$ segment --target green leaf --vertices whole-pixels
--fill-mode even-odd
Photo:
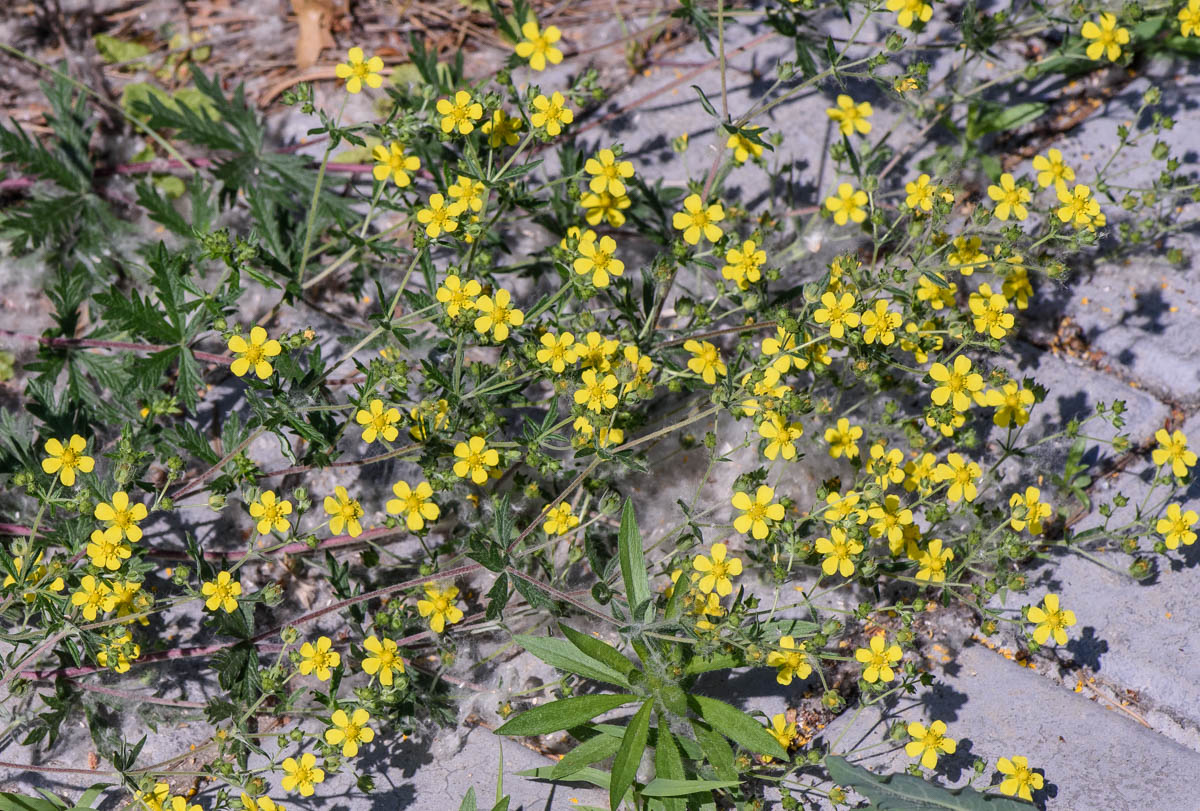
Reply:
[[[533,708],[510,720],[496,730],[496,734],[519,736],[540,735],[558,731],[581,724],[601,714],[638,699],[634,694],[611,694],[607,695],[589,695],[563,699]]]
[[[721,734],[716,732],[708,725],[698,720],[692,720],[691,724],[697,741],[707,761],[714,769],[719,777],[724,780],[737,780],[738,772],[734,764],[734,757],[732,749],[726,740]]]
[[[93,35],[93,41],[103,60],[109,64],[119,62],[131,62],[145,56],[149,53],[149,48],[141,43],[123,40],[103,33]],[[129,67],[138,67],[136,64]]]
[[[560,622],[559,627],[570,642],[582,652],[593,659],[599,661],[627,678],[637,670],[636,664],[620,653],[617,649],[601,640],[575,630]]]
[[[645,786],[641,792],[644,796],[653,797],[679,797],[715,789],[738,787],[739,782],[735,780],[694,780],[668,779],[656,777]]]
[[[627,598],[631,612],[636,611],[639,606],[646,605],[642,621],[647,623],[653,619],[653,606],[649,603],[651,597],[642,541],[631,500],[625,499],[618,536],[618,549],[621,569],[626,591]]]
[[[53,802],[49,799],[8,792],[0,792],[0,808],[4,811],[63,811],[69,807],[65,804]]]
[[[1016,128],[1040,118],[1049,108],[1045,102],[1026,102],[1008,106],[992,105],[972,109],[968,115],[967,132],[967,140],[975,140],[990,134]]]
[[[609,788],[610,806],[614,809],[618,808],[627,790],[633,785],[646,745],[654,701],[648,700],[641,707],[631,720],[614,759],[611,784]]]
[[[580,744],[561,758],[551,771],[551,778],[556,780],[565,778],[584,768],[614,755],[620,747],[622,738],[605,734],[598,734]]]
[[[745,748],[757,753],[769,755],[784,761],[789,761],[787,753],[775,738],[769,734],[759,722],[740,710],[722,701],[704,696],[693,695],[688,698],[693,710],[715,729]]]
[[[474,788],[470,787],[468,790],[461,803],[459,811],[477,811],[477,803]]]
[[[657,790],[661,790],[664,783],[683,783],[687,782],[682,758],[675,737],[671,734],[664,716],[660,712],[655,749],[655,762],[656,776],[647,787],[656,786]],[[645,796],[665,796],[670,798],[663,801],[664,807],[669,811],[686,811],[686,802],[677,798],[679,795],[650,794]],[[683,793],[688,794],[695,792],[689,791]]]
[[[577,647],[566,640],[525,635],[517,635],[513,638],[526,650],[548,664],[561,670],[595,680],[628,688],[630,683],[623,674],[583,652]]]
[[[939,809],[952,809],[958,811],[1025,811],[1035,806],[1012,798],[992,794],[984,794],[969,788],[950,790],[935,785],[920,778],[904,773],[878,775],[864,768],[851,764],[842,757],[827,755],[824,760],[833,783],[848,787],[868,798],[872,807],[885,811],[935,811]]]
[[[587,767],[572,774],[571,782],[585,782],[607,790],[611,782],[610,773],[591,767]],[[550,765],[522,771],[515,773],[519,776],[548,780],[555,779],[551,776],[553,769]]]

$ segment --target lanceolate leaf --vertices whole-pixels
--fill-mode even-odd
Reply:
[[[740,784],[735,780],[730,781],[718,780],[686,780],[655,778],[644,787],[641,793],[645,796],[671,798],[681,797],[701,792],[707,792],[715,789],[735,787]]]
[[[562,779],[585,767],[614,755],[620,747],[622,738],[614,736],[599,734],[583,742],[561,758],[557,764],[553,767],[550,775],[552,779]]]
[[[504,724],[496,730],[497,734],[523,736],[547,734],[581,724],[596,716],[639,698],[630,694],[614,694],[610,695],[589,695],[563,699],[531,709]]]
[[[663,717],[660,713],[655,750],[655,761],[656,777],[646,788],[654,786],[656,790],[662,790],[665,783],[687,783],[681,755],[674,737],[665,724]],[[648,796],[656,796],[665,797],[663,804],[667,811],[685,811],[686,802],[680,798],[680,794],[649,794]],[[681,793],[684,794],[694,793],[698,789]]]
[[[618,536],[618,548],[621,569],[631,612],[636,610],[638,606],[647,604],[651,597],[641,534],[638,527],[631,500],[627,499],[624,505]],[[642,618],[634,617],[635,621],[650,621],[653,617],[653,609],[648,605]]]
[[[864,768],[851,764],[843,758],[830,755],[824,761],[834,784],[848,787],[868,798],[873,808],[888,811],[1026,811],[1034,806],[1015,799],[998,795],[981,793],[969,788],[951,790],[940,787],[920,778],[904,773],[878,775]]]
[[[617,810],[625,793],[634,782],[646,745],[653,706],[653,701],[646,701],[631,720],[614,759],[611,784],[609,789],[610,807]]]
[[[538,658],[556,668],[588,678],[628,688],[630,686],[626,677],[606,664],[591,657],[566,640],[524,635],[519,635],[514,638],[524,648]]]
[[[785,761],[789,759],[787,753],[760,723],[745,713],[726,703],[712,698],[701,696],[690,696],[689,701],[697,713],[715,729],[745,748],[760,754],[765,754]]]
[[[571,643],[587,656],[604,664],[627,677],[637,669],[636,665],[609,644],[560,623],[560,628]]]

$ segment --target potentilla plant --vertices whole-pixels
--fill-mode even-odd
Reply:
[[[0,158],[31,179],[1,215],[12,252],[42,257],[55,325],[40,336],[3,333],[38,346],[22,367],[23,405],[0,420],[6,495],[1,608],[10,719],[26,744],[61,746],[76,714],[86,717],[110,786],[145,809],[271,811],[319,794],[344,773],[365,793],[376,783],[361,757],[414,732],[456,726],[455,693],[472,691],[477,652],[513,642],[562,675],[530,691],[503,685],[497,735],[547,737],[563,756],[531,776],[600,786],[613,809],[760,808],[767,785],[792,809],[809,802],[925,796],[948,807],[1026,808],[1052,768],[1011,752],[977,753],[967,788],[951,796],[929,779],[958,746],[948,721],[898,723],[872,746],[902,750],[913,764],[887,781],[847,761],[856,751],[824,726],[932,683],[912,625],[941,606],[964,605],[985,636],[1006,628],[1030,650],[1066,643],[1078,618],[1055,594],[1024,598],[1029,570],[1059,547],[1090,557],[1089,542],[1115,542],[1130,554],[1135,577],[1196,540],[1197,515],[1180,501],[1198,457],[1173,426],[1144,449],[1123,436],[1124,402],[1098,403],[1090,417],[1059,421],[1037,380],[1015,375],[1007,352],[1040,285],[1053,285],[1116,228],[1126,246],[1152,243],[1183,226],[1164,215],[1194,190],[1157,134],[1174,126],[1153,89],[1098,172],[1070,163],[1058,146],[996,154],[1049,111],[1045,101],[1006,105],[983,101],[982,90],[1097,69],[1167,48],[1192,49],[1200,7],[1016,9],[960,21],[962,65],[932,84],[919,49],[942,9],[916,0],[842,4],[853,34],[838,40],[821,33],[830,3],[783,3],[755,12],[797,48],[747,110],[732,109],[725,83],[732,10],[719,0],[677,10],[712,51],[721,97],[695,90],[715,129],[716,158],[695,176],[658,179],[596,125],[602,90],[595,70],[542,82],[578,46],[521,3],[492,15],[513,49],[505,70],[474,80],[412,39],[412,80],[387,82],[384,62],[363,46],[348,49],[328,111],[305,84],[287,93],[326,145],[319,163],[268,147],[260,115],[197,68],[192,100],[148,93],[123,112],[185,179],[179,200],[150,178],[135,180],[136,204],[115,208],[92,141],[97,119],[86,86],[47,65],[50,137],[40,142],[14,122],[0,130]],[[144,699],[135,677],[180,660],[216,681],[207,702],[154,697],[158,710],[204,722],[212,732],[183,783],[173,763],[153,765],[95,709]],[[724,184],[735,167],[757,168],[768,183],[787,133],[770,130],[766,113],[802,92],[827,93],[833,179],[812,199],[775,198],[753,210]],[[780,687],[806,685],[810,714],[764,714],[708,695],[705,674],[738,668],[772,669]],[[1159,474],[1139,504],[1120,494],[1097,507],[1105,522],[1083,533],[1072,528],[1094,505],[1086,450],[1100,444],[1117,457],[1147,455]],[[677,523],[645,536],[636,520],[654,494],[632,484],[670,471],[683,451],[704,459],[693,499],[678,501]],[[1051,54],[983,82],[972,70],[994,49],[1044,33],[1059,44]],[[334,283],[368,307],[327,336],[305,324]],[[919,159],[880,126],[880,108],[949,136]],[[1163,168],[1149,187],[1122,186],[1109,172],[1116,155],[1137,151]],[[380,117],[350,124],[341,95],[371,94]],[[329,182],[345,149],[368,163],[348,184]],[[245,529],[231,540],[205,530],[217,515]],[[892,29],[882,46],[860,37],[869,20]],[[840,471],[803,491],[797,470]],[[733,483],[719,501],[700,501],[709,482]],[[540,236],[526,246],[513,233],[532,222]],[[688,134],[662,133],[686,157]],[[823,259],[810,250],[825,239],[837,247]],[[1029,462],[1060,459],[1048,477]]]

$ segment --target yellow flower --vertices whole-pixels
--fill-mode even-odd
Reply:
[[[418,210],[417,217],[418,222],[425,225],[425,233],[430,239],[435,239],[444,232],[451,233],[458,229],[459,223],[458,219],[466,210],[466,205],[458,200],[447,205],[444,195],[435,192],[430,196],[428,206]]]
[[[44,450],[47,456],[41,463],[43,471],[52,476],[57,474],[61,483],[69,488],[74,485],[76,478],[76,470],[88,474],[94,470],[94,459],[84,454],[86,447],[86,440],[78,434],[73,434],[65,445],[59,439],[51,438],[45,443]]]
[[[739,289],[744,290],[748,288],[749,284],[758,282],[761,277],[761,266],[766,260],[766,253],[758,248],[757,243],[753,240],[745,240],[740,248],[734,247],[727,252],[725,258],[726,263],[721,270],[723,278],[736,283]]]
[[[94,518],[108,524],[105,534],[111,541],[119,540],[122,536],[133,542],[139,541],[144,536],[137,523],[147,517],[148,513],[145,504],[135,503],[131,507],[127,492],[117,491],[113,495],[110,503],[98,503],[94,509]]]
[[[373,177],[380,182],[386,182],[390,176],[397,187],[403,188],[409,186],[411,182],[410,173],[415,172],[420,168],[420,160],[417,156],[405,154],[404,145],[397,142],[392,142],[387,145],[376,145],[373,152],[376,165],[373,169]]]
[[[252,368],[259,379],[265,379],[273,373],[273,367],[268,359],[279,355],[282,351],[282,347],[278,341],[273,339],[267,340],[267,331],[258,325],[250,330],[249,342],[240,334],[232,336],[228,342],[228,349],[236,355],[230,367],[235,376],[242,377]]]
[[[314,674],[319,681],[326,681],[330,679],[333,669],[338,667],[341,663],[340,653],[331,649],[333,640],[326,636],[320,636],[315,645],[306,641],[299,650],[300,658],[298,669],[303,676]]]
[[[720,597],[728,596],[732,591],[732,583],[730,578],[742,574],[742,561],[738,558],[727,558],[727,547],[721,543],[714,543],[710,549],[709,556],[697,555],[693,561],[693,568],[702,575],[697,584],[698,588],[706,595],[715,591]]]
[[[826,109],[828,117],[838,123],[841,134],[845,136],[851,135],[857,132],[864,135],[871,131],[871,123],[866,119],[874,114],[870,102],[855,103],[849,95],[839,94],[836,100],[837,107]]]
[[[1057,215],[1062,223],[1072,223],[1078,226],[1090,226],[1095,218],[1101,216],[1099,203],[1091,197],[1091,191],[1089,186],[1082,184],[1077,184],[1072,191],[1068,191],[1066,185],[1063,183],[1056,186],[1056,194],[1059,201],[1063,205],[1057,209]]]
[[[1000,784],[1000,790],[1002,794],[1010,796],[1015,795],[1026,801],[1032,802],[1032,795],[1031,790],[1042,790],[1044,783],[1043,775],[1034,772],[1029,768],[1027,758],[1021,756],[1017,756],[1010,760],[1002,756],[997,763],[997,769],[1005,777]]]
[[[580,416],[575,419],[572,427],[578,434],[575,444],[589,444],[595,438],[599,447],[604,448],[625,442],[623,429],[617,428],[610,429],[606,426],[600,426],[598,434],[588,417]]]
[[[447,315],[452,318],[457,317],[461,311],[473,309],[476,297],[481,293],[482,287],[478,281],[472,280],[463,283],[457,275],[450,274],[438,288],[435,294],[438,301],[445,305]]]
[[[911,27],[915,21],[928,22],[932,16],[932,6],[922,0],[888,0],[886,9],[897,13],[897,24],[906,29]]]
[[[1065,164],[1060,150],[1052,148],[1047,151],[1047,156],[1036,155],[1032,162],[1032,168],[1038,172],[1037,181],[1040,187],[1046,188],[1052,185],[1057,186],[1066,182],[1074,181],[1075,177],[1074,170]]]
[[[915,576],[915,580],[936,583],[944,582],[946,577],[946,566],[954,557],[953,549],[943,549],[943,540],[937,538],[930,540],[927,548],[923,550],[918,549],[914,543],[910,551],[910,556],[918,565],[918,570]]]
[[[893,83],[893,88],[897,93],[901,95],[918,89],[920,85],[918,81],[915,77],[907,76],[902,76],[895,79]]]
[[[625,194],[625,186],[622,180],[630,178],[634,175],[634,168],[631,161],[619,161],[612,149],[600,149],[595,158],[589,158],[586,162],[584,168],[587,173],[593,176],[589,183],[589,189],[596,194],[606,192],[618,197]]]
[[[457,129],[460,134],[466,135],[474,131],[475,123],[483,117],[483,106],[478,102],[474,101],[472,95],[468,91],[460,90],[455,93],[453,101],[444,98],[437,101],[436,110],[442,117],[440,126],[444,134],[450,134]]]
[[[853,490],[849,490],[844,496],[837,492],[832,492],[826,495],[826,506],[822,516],[826,522],[833,524],[845,521],[852,520],[857,524],[864,524],[868,517],[868,511],[859,506],[860,494]]]
[[[606,191],[599,194],[591,193],[584,194],[581,198],[580,202],[585,211],[586,222],[593,226],[598,225],[601,221],[605,221],[614,228],[619,228],[625,223],[626,217],[622,212],[633,204],[627,194],[615,196]]]
[[[1029,419],[1029,407],[1033,405],[1036,398],[1032,391],[1019,387],[1017,383],[1011,381],[1004,385],[1002,389],[992,389],[987,392],[984,399],[984,405],[997,409],[992,420],[997,427],[1007,428],[1011,425],[1020,426],[1025,425]]]
[[[981,244],[981,237],[957,237],[952,244],[954,250],[947,254],[947,263],[952,267],[957,268],[962,275],[967,276],[972,275],[975,269],[990,260],[988,255],[980,250]]]
[[[554,91],[549,98],[541,93],[532,100],[533,111],[530,117],[531,125],[536,128],[544,129],[549,136],[554,137],[560,134],[564,126],[573,122],[574,114],[570,107],[566,106],[565,98],[560,92]]]
[[[395,498],[386,501],[385,508],[390,515],[404,515],[408,529],[414,533],[423,529],[426,521],[435,521],[440,515],[440,507],[432,501],[433,491],[431,485],[425,481],[420,481],[414,489],[406,482],[401,480],[394,483],[392,489]]]
[[[905,468],[906,478],[904,484],[906,491],[910,492],[917,491],[922,495],[927,495],[931,490],[930,482],[932,478],[932,473],[936,463],[936,457],[930,453],[925,453],[915,459],[906,463]]]
[[[360,744],[370,743],[374,738],[374,731],[366,725],[370,717],[368,711],[360,707],[355,709],[352,714],[347,714],[344,710],[338,709],[331,715],[331,727],[326,731],[324,736],[325,742],[332,746],[342,745],[342,756],[348,758],[355,757],[358,753]]]
[[[446,624],[457,624],[463,617],[463,612],[454,603],[460,589],[451,585],[440,591],[433,583],[425,583],[424,588],[427,599],[419,600],[417,604],[420,616],[429,618],[431,629],[436,633],[442,633]]]
[[[934,481],[940,483],[946,481],[951,482],[946,497],[954,503],[964,499],[968,502],[974,501],[977,495],[976,480],[982,476],[982,470],[978,464],[972,461],[968,462],[959,453],[950,453],[947,457],[947,462],[939,464],[935,469],[933,475]]]
[[[291,514],[293,506],[290,501],[278,499],[275,492],[271,490],[266,490],[250,505],[249,510],[251,516],[258,520],[257,529],[260,534],[265,535],[274,530],[281,533],[286,533],[290,528],[290,524],[286,516]]]
[[[112,601],[118,618],[122,618],[145,613],[153,606],[153,598],[141,589],[142,583],[124,580],[112,583]],[[145,616],[138,616],[137,621],[142,625],[149,625],[149,619]],[[134,622],[131,618],[128,622]]]
[[[463,175],[458,175],[455,184],[451,185],[448,190],[450,197],[464,205],[464,211],[468,209],[474,212],[481,212],[483,205],[483,196],[485,189],[483,182]]]
[[[1004,280],[1002,284],[1002,294],[1011,301],[1015,301],[1018,309],[1023,310],[1028,308],[1028,299],[1034,292],[1028,275],[1028,271],[1023,262],[1023,257],[1019,255],[1012,255],[1002,263],[997,264],[996,270],[1004,276]]]
[[[1177,18],[1180,22],[1180,30],[1181,36],[1186,37],[1193,35],[1200,36],[1200,0],[1189,0],[1187,6],[1178,12]]]
[[[594,369],[588,369],[582,372],[582,386],[574,392],[574,401],[579,405],[583,405],[590,411],[597,413],[617,406],[618,398],[614,391],[620,383],[614,374],[604,374],[600,378]]]
[[[773,460],[779,455],[786,461],[796,457],[795,441],[803,435],[803,425],[799,422],[787,422],[783,416],[775,412],[767,412],[758,428],[759,437],[769,440],[763,451],[767,459]]]
[[[965,412],[970,408],[972,399],[980,400],[984,383],[981,375],[972,371],[972,362],[964,355],[958,355],[953,362],[952,369],[940,363],[935,363],[930,367],[929,375],[938,385],[931,392],[932,403],[940,407],[948,402],[956,411]]]
[[[222,609],[227,613],[231,613],[237,609],[238,604],[236,598],[241,595],[243,590],[240,582],[233,580],[230,571],[220,571],[214,580],[202,583],[202,595],[207,598],[205,604],[206,610],[215,611]]]
[[[1019,532],[1027,527],[1031,535],[1040,535],[1043,531],[1043,520],[1051,516],[1052,510],[1050,505],[1040,501],[1040,489],[1030,486],[1023,493],[1013,493],[1009,501],[1012,517],[1009,522],[1013,529]]]
[[[694,340],[689,340],[684,343],[684,349],[693,355],[687,362],[689,370],[701,376],[704,382],[709,385],[714,385],[718,376],[725,376],[727,372],[726,365],[722,362],[719,349],[711,343],[706,341],[699,342]]]
[[[505,289],[497,289],[493,296],[483,295],[474,302],[474,309],[481,313],[474,321],[474,330],[485,336],[490,330],[496,342],[504,342],[509,336],[511,327],[520,327],[524,321],[524,315],[521,310],[511,307],[511,294]]]
[[[838,187],[835,195],[825,199],[825,206],[833,215],[835,223],[840,226],[846,225],[849,220],[860,224],[866,219],[867,213],[863,207],[868,203],[868,196],[865,191],[857,190],[849,183],[841,183]]]
[[[675,229],[681,231],[684,242],[690,245],[697,245],[701,236],[711,242],[719,241],[723,233],[721,227],[715,224],[725,218],[724,208],[719,202],[705,206],[698,194],[692,193],[683,201],[683,210],[675,213],[672,222]]]
[[[750,534],[757,540],[765,539],[769,533],[768,522],[778,522],[785,518],[785,510],[783,505],[772,501],[775,494],[773,489],[766,485],[759,485],[753,498],[746,492],[736,492],[732,497],[732,506],[743,513],[732,522],[736,532]]]
[[[104,633],[105,641],[97,652],[97,662],[103,667],[110,667],[117,673],[126,673],[130,668],[131,662],[140,657],[141,649],[139,644],[133,642],[132,635],[128,630],[112,629]],[[173,807],[182,811],[182,807],[177,804]],[[199,806],[191,806],[195,811],[199,811]],[[183,801],[178,796],[176,800]]]
[[[329,521],[330,530],[334,535],[341,534],[344,528],[351,537],[357,537],[363,533],[360,521],[364,514],[364,510],[358,500],[350,498],[345,487],[340,485],[335,487],[335,496],[326,496],[323,503],[324,511],[331,517]]]
[[[736,163],[743,164],[752,157],[756,159],[762,155],[764,149],[763,145],[750,140],[739,132],[729,136],[726,143],[726,147],[734,151],[734,159]]]
[[[864,548],[862,544],[853,538],[848,538],[846,531],[839,527],[832,527],[830,531],[831,538],[821,537],[815,540],[815,552],[826,557],[822,562],[822,570],[825,575],[831,576],[837,573],[844,577],[850,577],[856,569],[851,557],[862,552]]]
[[[928,727],[916,722],[909,723],[906,729],[909,736],[914,739],[905,745],[905,752],[909,757],[920,758],[921,765],[928,769],[935,769],[940,753],[954,754],[956,750],[956,740],[945,737],[947,726],[942,720],[935,720]]]
[[[383,60],[377,56],[373,56],[368,60],[364,61],[364,51],[358,47],[352,47],[348,52],[348,59],[346,63],[340,63],[335,66],[335,76],[346,81],[346,88],[349,93],[354,94],[361,92],[363,83],[373,89],[378,89],[382,84],[382,78],[381,73],[384,68]]]
[[[271,798],[264,796],[255,799],[245,792],[242,792],[240,797],[242,804],[242,811],[285,811],[284,806],[274,802]]]
[[[1181,544],[1190,547],[1196,540],[1198,534],[1191,529],[1200,518],[1194,510],[1183,512],[1179,504],[1172,504],[1167,507],[1165,517],[1161,518],[1156,522],[1155,531],[1164,536],[1164,543],[1167,549],[1174,550]]]
[[[773,714],[771,725],[767,731],[779,744],[784,750],[788,750],[798,736],[797,723],[788,721],[784,713]],[[763,756],[763,763],[770,763],[774,759],[770,756]]]
[[[898,448],[887,449],[883,443],[877,442],[870,447],[870,458],[867,463],[867,473],[873,475],[875,481],[885,492],[891,484],[899,484],[903,479],[903,472],[902,468],[903,454]]]
[[[871,637],[868,647],[855,650],[855,659],[864,665],[863,680],[872,684],[879,681],[886,682],[892,681],[895,675],[892,665],[896,664],[902,657],[902,652],[899,646],[895,644],[887,646],[883,635]]]
[[[932,183],[929,174],[920,174],[916,181],[906,182],[906,205],[915,211],[919,209],[927,213],[931,211],[934,203],[934,197],[938,187]]]
[[[893,554],[898,554],[903,547],[906,529],[913,525],[913,515],[910,509],[902,508],[898,495],[887,495],[882,503],[872,504],[867,511],[868,517],[876,521],[869,528],[870,536],[877,538],[886,538],[889,544],[889,550]]]
[[[156,784],[149,794],[143,792],[139,790],[135,792],[134,800],[144,804],[150,811],[163,811],[163,804],[167,802],[170,792],[170,787],[168,783],[162,782]]]
[[[853,459],[859,455],[859,449],[856,441],[863,436],[863,429],[858,426],[851,426],[847,418],[840,418],[834,427],[826,429],[824,433],[824,439],[830,446],[829,451],[830,457],[837,458],[844,456],[848,459]]]
[[[86,551],[91,563],[98,568],[114,571],[119,570],[123,560],[131,557],[131,547],[127,544],[123,543],[120,536],[113,538],[101,530],[97,529],[92,532]]]
[[[767,666],[777,668],[777,683],[785,686],[790,684],[795,677],[805,679],[811,674],[812,668],[807,660],[806,643],[801,641],[798,646],[792,636],[783,636],[779,641],[779,650],[769,652],[767,659]]]
[[[472,436],[469,441],[457,443],[453,453],[458,460],[453,464],[453,472],[462,479],[470,477],[475,484],[482,484],[487,481],[490,468],[496,467],[499,463],[499,455],[497,450],[487,448],[485,439],[481,436]]]
[[[987,190],[989,197],[997,203],[994,213],[997,218],[1002,221],[1007,221],[1010,215],[1015,217],[1019,222],[1027,219],[1028,214],[1025,204],[1031,200],[1031,194],[1029,190],[1023,187],[1016,186],[1013,176],[1007,172],[1001,175],[999,185],[990,185]]]
[[[1128,30],[1122,27],[1117,27],[1117,21],[1115,15],[1105,12],[1098,17],[1098,22],[1086,21],[1081,28],[1081,34],[1085,39],[1094,40],[1087,46],[1086,51],[1087,59],[1098,60],[1105,55],[1109,61],[1116,61],[1121,55],[1121,45],[1130,43],[1130,35]]]
[[[888,311],[889,302],[881,299],[875,301],[873,309],[865,310],[860,319],[863,330],[865,343],[870,344],[877,342],[883,346],[891,346],[895,341],[895,330],[901,326],[902,318],[901,313]]]
[[[569,332],[562,333],[559,337],[547,331],[541,335],[540,342],[543,347],[537,350],[536,358],[539,363],[548,364],[555,373],[562,373],[565,369],[567,364],[574,364],[578,359],[577,350],[572,346],[575,342],[574,336]]]
[[[362,434],[363,441],[370,444],[381,436],[384,441],[390,442],[395,440],[399,434],[396,425],[402,419],[398,408],[390,407],[385,410],[382,400],[376,398],[371,400],[368,409],[360,409],[356,412],[355,421],[363,427]]]
[[[71,604],[80,608],[84,619],[90,622],[95,621],[98,611],[105,613],[111,611],[115,604],[111,589],[106,583],[91,575],[85,575],[80,582],[80,588],[71,594]]]
[[[1197,464],[1197,455],[1188,449],[1188,441],[1186,436],[1181,430],[1175,430],[1171,435],[1164,429],[1160,429],[1155,433],[1155,438],[1159,444],[1152,452],[1152,459],[1155,465],[1161,467],[1169,463],[1175,476],[1182,478],[1187,475],[1189,469]]]
[[[610,276],[622,276],[624,271],[624,263],[615,258],[616,242],[610,236],[603,236],[597,240],[594,232],[590,230],[578,242],[578,251],[582,255],[574,260],[573,267],[576,273],[580,275],[591,274],[592,284],[598,288],[606,288],[609,284]]]
[[[164,807],[165,811],[203,811],[200,805],[196,804],[189,804],[186,797],[178,795],[170,798],[169,804]]]
[[[777,383],[778,376],[788,372],[794,366],[799,370],[806,368],[809,361],[798,353],[796,335],[787,331],[782,326],[777,326],[775,336],[764,338],[760,347],[764,356],[774,358],[769,369],[775,374]]]
[[[817,309],[813,314],[814,321],[819,324],[828,323],[830,337],[841,340],[844,336],[846,328],[857,328],[860,323],[860,317],[853,309],[856,303],[854,295],[850,293],[844,293],[839,297],[831,292],[825,292],[820,299],[822,307]]]
[[[546,511],[543,526],[547,534],[551,536],[560,536],[565,534],[580,523],[579,517],[572,514],[571,506],[567,502],[562,502],[556,506]]]
[[[447,424],[449,417],[449,405],[447,400],[443,398],[432,404],[423,402],[409,410],[410,418],[414,424],[409,433],[414,440],[422,441],[427,439],[430,430],[438,430]]]
[[[503,145],[514,146],[519,142],[520,138],[518,132],[523,126],[523,121],[518,117],[510,117],[502,110],[498,109],[493,112],[492,118],[481,126],[481,130],[488,138],[489,146],[493,149],[499,148]]]
[[[378,675],[380,683],[385,686],[391,686],[394,680],[393,671],[403,674],[405,670],[403,658],[399,655],[397,642],[386,638],[381,641],[373,635],[364,640],[364,648],[370,655],[363,658],[361,665],[363,671],[372,676]]]
[[[926,273],[918,277],[917,297],[919,301],[927,302],[935,311],[948,307],[955,308],[957,287],[957,283],[947,282],[943,274],[937,273],[932,274],[943,283],[939,284]]]
[[[555,26],[551,25],[546,27],[544,31],[540,30],[536,21],[531,20],[522,24],[521,31],[524,39],[515,45],[515,51],[518,57],[528,60],[530,67],[536,71],[544,71],[547,62],[556,65],[563,60],[563,52],[553,45],[561,39],[561,31]]]
[[[289,791],[298,790],[302,796],[312,796],[315,790],[314,785],[324,781],[325,774],[323,770],[316,767],[316,759],[312,753],[304,753],[298,761],[291,757],[286,758],[282,764],[285,775],[281,780],[281,785],[284,790]]]

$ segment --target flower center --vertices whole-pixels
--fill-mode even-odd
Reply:
[[[78,454],[74,449],[68,447],[64,449],[60,459],[62,467],[67,468],[73,468],[79,465]]]
[[[261,345],[253,344],[248,346],[247,350],[243,353],[243,357],[253,366],[261,362],[265,356]]]

